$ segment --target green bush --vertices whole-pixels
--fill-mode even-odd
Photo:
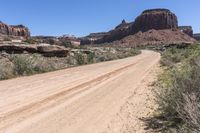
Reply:
[[[35,39],[29,38],[24,41],[24,42],[28,44],[36,44],[37,42]]]
[[[41,73],[50,71],[55,70],[53,66],[49,65],[43,58],[43,57],[35,55],[13,55],[11,60],[14,65],[14,71],[15,75],[23,76],[26,75],[30,75],[38,73]]]
[[[62,47],[63,46],[67,48],[74,48],[73,44],[71,42],[67,41],[63,41],[62,43]]]
[[[34,69],[34,59],[32,57],[28,57],[23,55],[17,55],[19,56],[14,56],[12,57],[12,61],[15,67],[14,68],[15,74],[18,75],[27,75],[34,74],[35,70]]]
[[[13,68],[11,64],[8,64],[3,61],[0,61],[0,80],[9,79],[9,78],[13,78],[14,76]]]
[[[161,65],[164,66],[171,68],[174,65],[181,62],[182,61],[188,58],[194,58],[192,57],[198,55],[198,54],[200,51],[200,46],[199,44],[195,44],[191,46],[190,46],[187,48],[179,48],[173,47],[168,49],[160,55],[162,55],[161,61]]]
[[[83,55],[84,54],[79,53],[78,54],[77,53],[75,57],[76,57],[77,64],[80,65],[87,64],[85,63],[85,59]]]
[[[88,63],[94,63],[95,55],[95,53],[89,53],[87,56]]]
[[[168,53],[163,55],[171,55],[162,57],[170,61],[172,65],[166,65],[172,69],[166,70],[160,77],[158,83],[158,88],[156,92],[157,100],[159,107],[157,111],[160,112],[160,115],[165,118],[166,124],[167,129],[166,130],[170,131],[172,127],[176,129],[172,132],[178,131],[186,132],[199,133],[200,131],[200,75],[200,51],[199,46],[193,46],[186,49],[181,50],[177,49],[170,50],[170,54]]]

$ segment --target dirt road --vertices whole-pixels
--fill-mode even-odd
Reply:
[[[95,64],[89,65],[43,74],[28,77],[24,77],[0,82],[0,133],[99,133],[104,131],[113,118],[119,111],[122,105],[126,103],[131,93],[135,91],[145,78],[158,62],[161,56],[158,53],[150,51],[142,51],[142,54],[137,56],[119,60]],[[139,98],[141,97],[136,95],[134,96]]]

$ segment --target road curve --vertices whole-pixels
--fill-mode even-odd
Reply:
[[[98,133],[104,130],[109,122],[119,110],[129,96],[130,92],[133,92],[153,67],[157,64],[160,59],[160,54],[152,51],[143,50],[141,55],[124,59],[88,65],[68,69],[42,74],[27,77],[23,77],[0,82],[0,133]]]

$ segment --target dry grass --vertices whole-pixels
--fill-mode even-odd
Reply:
[[[177,132],[200,133],[200,96],[199,98],[200,92],[200,53],[199,46],[192,47],[185,49],[179,50],[181,49],[176,49],[168,51],[163,55],[171,55],[169,56],[164,56],[162,60],[167,68],[163,74],[159,77],[158,85],[156,90],[157,102],[159,105],[159,109],[157,110],[157,114],[159,111],[159,117],[156,118],[158,123],[163,123],[159,127],[164,132]]]

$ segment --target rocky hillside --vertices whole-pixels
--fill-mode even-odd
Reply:
[[[128,47],[142,46],[153,45],[158,45],[166,47],[170,45],[179,44],[190,44],[194,42],[196,42],[196,40],[192,38],[188,35],[177,29],[168,29],[166,30],[151,30],[144,32],[139,32],[133,35],[128,36],[122,39],[122,40],[111,42],[113,43],[108,43],[107,45],[121,46]]]
[[[192,26],[181,26],[177,27],[180,28],[178,29],[190,36],[193,37],[193,31]]]
[[[160,30],[161,29],[168,29],[177,28],[178,26],[178,21],[176,15],[171,12],[170,10],[166,9],[153,9],[151,10],[145,10],[141,15],[136,18],[134,22],[128,23],[124,20],[123,20],[121,24],[116,27],[115,29],[108,32],[106,33],[105,31],[103,34],[99,34],[102,36],[88,36],[81,38],[81,44],[97,44],[119,40],[129,35],[135,34],[136,33],[140,31],[144,32],[149,30],[152,29]],[[92,34],[95,35],[99,35],[97,32],[96,34]]]
[[[0,22],[0,34],[10,36],[17,36],[26,38],[30,37],[30,32],[28,28],[22,25],[8,25],[2,22]]]
[[[196,40],[200,41],[200,33],[196,33],[198,34],[194,34],[193,36]]]

